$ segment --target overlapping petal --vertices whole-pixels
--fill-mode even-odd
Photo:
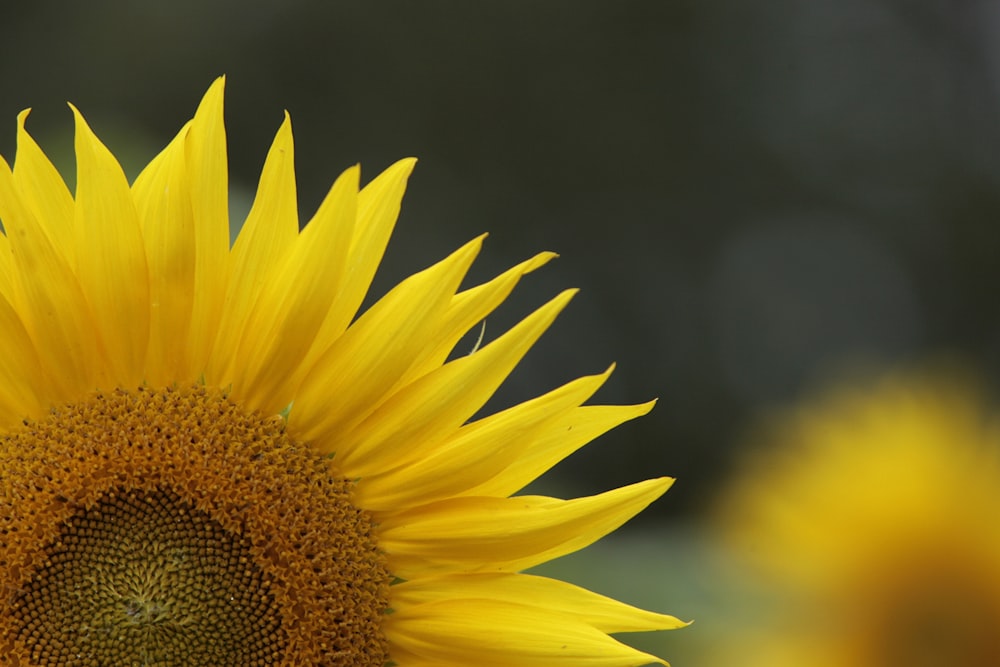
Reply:
[[[313,221],[291,244],[265,282],[244,326],[244,335],[236,357],[247,361],[234,369],[233,382],[253,405],[269,406],[274,410],[288,404],[294,397],[289,369],[298,367],[311,346],[333,302],[340,268],[329,259],[330,248],[343,241],[343,229],[350,230],[357,215],[359,168],[351,168],[338,178],[322,207],[330,213]]]
[[[343,259],[343,270],[336,298],[324,324],[316,351],[320,353],[326,351],[326,342],[331,342],[343,332],[356,315],[380,263],[397,220],[406,184],[415,164],[413,158],[399,161],[383,172],[364,187],[358,197],[358,216],[352,232],[350,245]]]
[[[241,358],[239,351],[244,339],[259,333],[250,326],[250,316],[262,293],[274,278],[278,264],[296,239],[299,230],[294,165],[294,153],[290,119],[286,113],[285,119],[277,133],[265,161],[253,205],[232,248],[226,296],[215,349],[209,364],[208,374],[212,381],[225,385],[231,384],[238,367],[236,360]]]
[[[105,352],[100,340],[95,320],[76,275],[31,211],[23,204],[17,192],[12,172],[6,162],[0,159],[0,217],[9,238],[13,270],[13,303],[38,354],[41,371],[34,383],[40,395],[50,397],[46,403],[55,403],[69,398],[96,385],[104,360]]]
[[[528,317],[500,338],[472,354],[455,360],[426,375],[393,395],[358,426],[346,433],[345,446],[338,450],[341,468],[352,477],[361,477],[397,463],[405,463],[422,458],[424,453],[470,418],[491,396],[527,351],[547,328],[573,295],[575,291],[566,291]]]
[[[466,491],[461,495],[480,495],[505,497],[517,492],[575,451],[601,435],[627,421],[644,415],[650,411],[656,402],[631,406],[583,406],[572,411],[559,415],[531,436],[522,454],[498,475]]]
[[[515,266],[488,282],[457,293],[450,303],[434,340],[425,349],[420,350],[411,367],[399,381],[397,387],[407,384],[440,366],[450,355],[461,338],[476,324],[483,320],[507,298],[522,277],[544,265],[557,255],[551,252],[543,252]]]
[[[185,141],[185,160],[188,168],[194,229],[193,238],[195,265],[191,323],[187,333],[185,346],[189,356],[188,368],[200,374],[207,367],[219,328],[229,275],[229,232],[227,147],[223,115],[224,78],[218,78],[211,86],[200,103]],[[184,375],[183,381],[194,379]]]
[[[76,249],[73,242],[74,210],[74,201],[61,175],[27,131],[25,125],[30,110],[26,110],[18,115],[17,144],[17,155],[13,171],[16,186],[24,204],[33,214],[36,220],[43,228],[51,242],[57,245],[60,254],[75,266]]]
[[[495,497],[470,496],[447,499],[398,513],[387,513],[381,517],[380,537],[393,571],[404,579],[436,573],[463,571],[519,571],[583,548],[619,527],[665,492],[674,481],[669,478],[660,478],[638,483],[593,496],[567,500],[539,496]]]
[[[467,599],[492,600],[533,606],[551,613],[571,617],[606,633],[637,632],[683,627],[689,624],[672,616],[646,611],[565,582],[537,575],[492,572],[488,573],[465,573],[435,577],[428,577],[402,583],[393,587],[393,610],[403,611],[437,601]]]
[[[434,601],[392,614],[386,619],[386,634],[390,641],[421,661],[401,664],[474,664],[486,667],[547,667],[559,663],[593,667],[632,667],[651,663],[668,664],[663,660],[625,645],[572,615],[539,609],[530,605],[502,600],[460,598]]]
[[[175,138],[142,172],[133,184],[132,189],[145,245],[150,279],[150,339],[146,358],[145,381],[155,387],[177,381],[177,377],[192,378],[187,338],[192,316],[192,296],[195,290],[196,247],[192,241],[195,237],[191,187],[185,150],[190,124],[187,124]]]
[[[0,424],[14,424],[26,414],[33,414],[45,405],[45,396],[39,390],[39,385],[45,384],[38,381],[44,376],[32,341],[17,312],[6,297],[0,296],[0,331],[4,332],[2,351],[0,355]]]
[[[417,350],[421,349],[432,339],[447,305],[480,249],[483,241],[481,237],[466,245],[441,262],[404,280],[368,310],[316,360],[298,389],[290,421],[303,435],[331,453],[351,444],[343,437],[346,431],[365,419],[384,400],[387,392],[409,368]]]
[[[149,337],[150,303],[149,272],[137,212],[126,177],[114,156],[95,136],[75,107],[76,125],[77,185],[73,235],[77,256],[77,277],[93,312],[95,324],[108,355],[99,375],[104,386],[132,386],[142,382]]]
[[[578,379],[546,394],[466,425],[416,459],[392,466],[358,480],[356,491],[359,501],[372,511],[388,511],[459,495],[498,476],[520,459],[538,438],[556,423],[564,419],[598,390],[612,372],[609,368],[604,374]]]

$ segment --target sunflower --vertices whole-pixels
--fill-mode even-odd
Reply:
[[[764,620],[746,640],[728,642],[735,656],[730,664],[883,667],[908,666],[986,667],[1000,664],[1000,453],[1000,431],[974,386],[955,374],[893,375],[870,387],[844,387],[776,422],[770,449],[760,451],[723,502],[720,522],[727,541],[749,575],[763,590],[755,616]]]
[[[19,120],[15,167],[0,160],[0,323],[5,349],[0,358],[0,636],[0,663],[16,665],[400,665],[637,665],[664,661],[618,642],[607,633],[676,628],[683,624],[670,616],[644,611],[560,581],[520,572],[586,546],[621,525],[666,491],[672,480],[665,477],[570,501],[515,493],[587,441],[651,409],[651,405],[583,406],[611,373],[583,377],[497,414],[472,419],[573,295],[562,293],[492,342],[463,357],[451,353],[457,342],[507,297],[522,276],[544,265],[554,255],[540,254],[480,285],[459,289],[483,238],[405,280],[357,316],[396,219],[413,160],[400,160],[361,189],[357,167],[339,176],[313,218],[301,230],[296,208],[292,133],[287,114],[268,153],[253,206],[230,248],[222,78],[211,86],[193,118],[129,187],[120,166],[76,111],[77,188],[74,196]]]

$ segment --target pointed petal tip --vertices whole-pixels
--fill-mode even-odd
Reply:
[[[662,476],[664,477],[654,478],[649,482],[653,482],[652,486],[657,486],[661,488],[660,494],[664,493],[672,487],[676,480],[676,478],[667,476]]]
[[[407,157],[398,160],[382,171],[377,178],[382,178],[391,177],[400,181],[407,181],[412,174],[417,162],[417,158],[413,157]]]
[[[558,301],[565,305],[570,301],[580,292],[580,288],[570,288],[564,290],[553,299],[553,301]]]
[[[272,146],[277,145],[284,142],[291,143],[293,142],[292,124],[291,117],[288,111],[286,109],[283,114],[283,119],[278,129],[272,142]]]
[[[206,98],[209,93],[219,94],[222,93],[226,83],[227,74],[221,74],[213,80],[206,92]]]
[[[656,614],[664,621],[660,627],[640,630],[630,630],[626,632],[656,632],[683,629],[690,626],[695,622],[692,620],[688,621],[682,620],[674,616],[667,614]]]
[[[610,377],[613,373],[616,367],[616,363],[611,363],[605,370],[599,373],[594,374],[589,377],[599,380],[598,388],[604,385],[604,384]]]
[[[85,141],[91,144],[95,143],[102,144],[89,125],[81,111],[72,102],[66,102],[73,114],[75,133],[74,137],[76,154],[79,156],[83,145],[81,142]]]
[[[482,249],[483,243],[487,235],[484,233],[466,243],[449,255],[445,262],[456,262],[454,266],[459,267],[463,276],[475,261]],[[440,263],[433,266],[438,266],[442,263]]]
[[[345,180],[349,180],[351,183],[355,192],[360,190],[361,167],[360,163],[355,163],[343,171],[338,178],[337,181]]]
[[[468,242],[459,249],[459,252],[466,252],[470,251],[474,248],[477,254],[481,249],[486,239],[489,235],[489,232],[484,232]]]
[[[83,146],[82,142],[87,142],[92,146],[96,144],[102,147],[104,146],[91,127],[80,110],[73,103],[67,102],[74,116],[75,138],[75,149],[78,157]]]
[[[645,504],[643,508],[647,507],[660,498],[672,487],[677,478],[666,476],[652,478],[637,482],[606,492],[604,494],[624,493],[627,495],[635,494],[634,498],[643,497]],[[623,491],[626,489],[630,491]]]
[[[475,261],[482,249],[483,244],[488,234],[485,233],[467,242],[451,255],[462,257],[462,264],[468,267]]]
[[[522,276],[531,273],[545,265],[550,261],[558,257],[556,253],[548,251],[543,251],[535,255],[526,261],[517,266]]]
[[[207,116],[210,117],[222,114],[226,76],[223,75],[215,79],[202,97],[196,110],[195,115],[195,119],[203,119]]]
[[[408,180],[412,173],[417,161],[416,158],[409,157],[398,160],[377,174],[375,178],[365,185],[365,190],[371,186],[373,190],[381,193],[379,197],[383,197],[389,192],[394,192],[398,188],[398,192],[395,196],[401,198]]]

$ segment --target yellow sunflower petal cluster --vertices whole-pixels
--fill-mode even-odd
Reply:
[[[612,639],[608,633],[676,628],[682,622],[522,570],[585,547],[624,523],[665,492],[673,480],[661,478],[571,501],[515,493],[586,442],[653,407],[584,405],[611,373],[583,377],[500,413],[473,418],[572,297],[567,290],[471,355],[453,355],[455,344],[509,295],[522,277],[554,257],[542,253],[481,284],[462,287],[482,237],[400,283],[363,313],[358,312],[394,227],[413,160],[401,160],[363,187],[357,167],[340,175],[311,220],[297,216],[291,124],[286,116],[268,153],[254,202],[236,241],[230,246],[222,79],[208,90],[194,117],[130,185],[115,159],[76,111],[77,188],[72,193],[18,118],[16,162],[0,164],[0,333],[0,586],[0,651],[4,664],[309,665],[637,665],[663,661]]]
[[[719,521],[726,543],[743,565],[743,572],[760,591],[753,612],[759,623],[749,635],[730,640],[720,664],[884,667],[907,666],[983,667],[1000,664],[1000,471],[1000,425],[973,384],[952,373],[895,374],[869,386],[845,386],[774,421],[765,447],[757,447],[723,502]]]

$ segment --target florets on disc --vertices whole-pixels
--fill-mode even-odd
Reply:
[[[0,584],[8,592],[0,612],[0,652],[20,665],[182,664],[245,665],[263,664],[383,665],[388,657],[380,622],[388,604],[389,575],[379,552],[369,516],[352,503],[352,483],[335,474],[328,459],[286,435],[282,418],[248,414],[219,392],[197,388],[103,392],[55,411],[44,421],[29,422],[0,442]]]

